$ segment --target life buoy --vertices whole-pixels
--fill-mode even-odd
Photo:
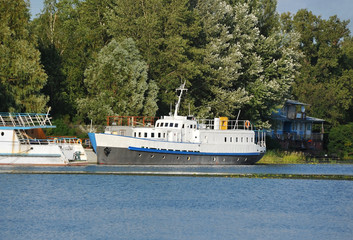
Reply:
[[[248,128],[250,127],[250,121],[247,120],[245,123],[245,127]]]
[[[82,145],[82,140],[81,139],[77,139],[76,143]]]

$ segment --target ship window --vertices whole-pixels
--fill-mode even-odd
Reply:
[[[169,126],[172,127],[173,127],[174,124],[172,123],[171,122]]]
[[[152,131],[151,136],[151,138],[154,138],[155,135]]]
[[[243,137],[241,137],[241,142],[243,142]]]
[[[253,138],[251,138],[251,142],[253,142]]]
[[[235,140],[236,140],[237,143],[238,141],[238,137],[237,136]]]
[[[233,142],[233,138],[231,136],[230,138],[230,142]]]
[[[168,123],[164,123],[166,124],[163,126],[168,127]]]
[[[196,125],[194,125],[194,129],[196,129]]]
[[[193,125],[188,126],[192,129],[193,127]]]
[[[182,128],[185,128],[184,124],[183,123]]]
[[[248,142],[248,137],[246,137],[246,142]]]
[[[136,137],[136,132],[134,132],[134,137]]]
[[[145,139],[147,136],[147,132],[145,132],[144,135]]]
[[[163,127],[164,123],[163,122],[159,125],[162,127]]]
[[[139,131],[138,136],[141,137],[141,132],[140,133]]]
[[[175,126],[176,129],[178,127],[178,123],[175,123],[174,127]]]
[[[156,127],[159,127],[160,122],[159,124],[158,122]]]
[[[227,138],[225,136],[224,141],[225,142],[227,142]]]
[[[163,134],[163,138],[165,138],[166,134],[164,132]]]
[[[158,133],[158,138],[161,138],[161,133]]]

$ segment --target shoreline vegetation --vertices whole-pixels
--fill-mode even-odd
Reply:
[[[40,174],[44,175],[53,174],[60,175],[64,174],[87,175],[110,175],[133,176],[156,176],[179,177],[213,177],[236,178],[249,178],[272,179],[293,179],[332,180],[346,180],[353,181],[353,175],[331,174],[287,174],[265,173],[234,173],[200,172],[158,172],[154,171],[150,172],[130,171],[115,171],[111,172],[103,171],[96,171],[92,172],[88,171],[48,171],[8,170],[0,170],[0,174]]]
[[[353,158],[351,159],[341,159],[339,158],[326,156],[318,157],[309,156],[302,152],[293,151],[275,150],[267,150],[267,151],[263,158],[258,162],[255,164],[353,164]]]

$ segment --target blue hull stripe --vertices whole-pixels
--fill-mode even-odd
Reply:
[[[193,152],[181,151],[163,150],[153,149],[141,148],[131,147],[131,146],[127,149],[134,151],[148,152],[153,153],[159,153],[172,154],[191,155],[203,155],[222,156],[257,156],[261,154],[257,152],[247,153],[221,153],[203,152]]]

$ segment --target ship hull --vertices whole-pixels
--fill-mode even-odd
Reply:
[[[117,165],[250,165],[256,163],[263,157],[264,153],[241,153],[235,154],[207,153],[187,152],[167,151],[149,150],[151,149],[129,148],[107,147],[101,147],[97,146],[97,154],[98,164]]]

